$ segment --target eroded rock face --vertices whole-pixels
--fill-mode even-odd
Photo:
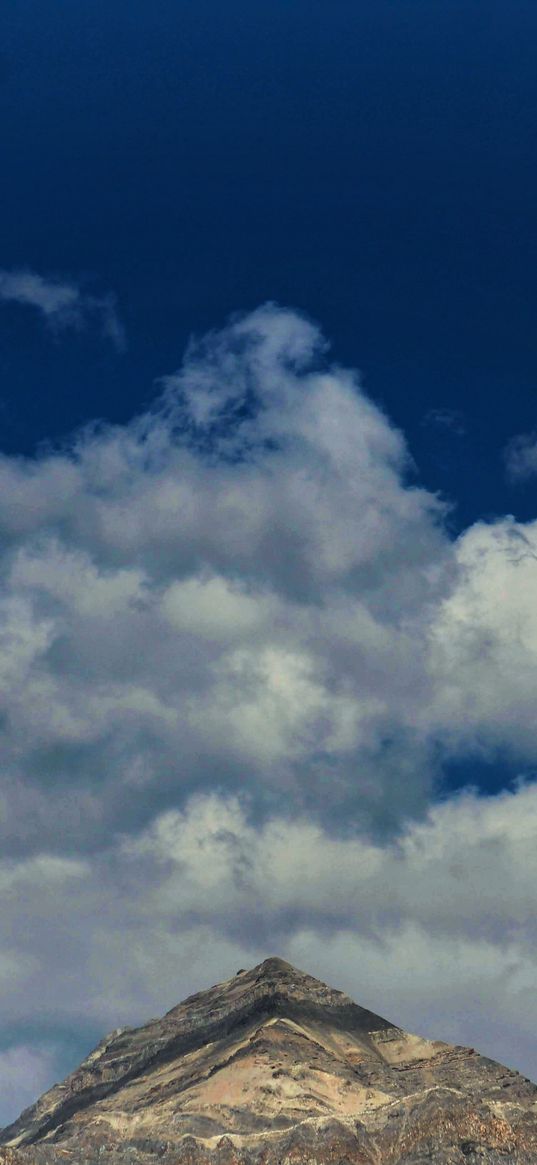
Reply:
[[[410,1034],[353,1003],[350,998],[278,959],[269,959],[256,968],[191,997],[159,1019],[138,1028],[113,1031],[62,1084],[55,1086],[0,1135],[0,1165],[56,1165],[60,1162],[156,1165],[273,1165],[381,1165],[414,1165],[431,1160],[441,1165],[537,1163],[537,1086],[468,1048],[429,1041]]]

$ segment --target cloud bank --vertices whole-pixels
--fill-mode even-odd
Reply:
[[[82,1011],[96,1032],[157,1013],[195,989],[276,951],[351,991],[359,1002],[438,1038],[466,1040],[537,1075],[526,1035],[537,940],[531,914],[537,809],[531,784],[489,801],[474,794],[438,803],[442,765],[451,759],[507,757],[527,772],[537,761],[533,691],[537,682],[537,525],[505,519],[473,526],[454,542],[445,530],[445,504],[417,484],[403,436],[364,393],[357,374],[330,363],[319,329],[297,313],[268,305],[191,344],[180,371],[163,379],[153,410],[127,425],[90,427],[69,448],[34,460],[0,458],[0,609],[1,891],[7,927],[1,972],[13,1046],[27,1046],[16,1025],[49,1025],[31,1053],[48,1056],[52,1031],[76,1029]]]

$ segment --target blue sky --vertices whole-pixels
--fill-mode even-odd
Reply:
[[[532,920],[536,829],[537,519],[535,43],[537,10],[532,2],[408,0],[110,2],[6,0],[0,66],[3,172],[0,226],[0,501],[3,674],[0,892],[6,895],[0,1071],[6,1082],[4,1121],[73,1064],[105,1028],[140,1021],[207,983],[277,952],[350,991],[359,1001],[427,1034],[473,1044],[536,1075],[526,1016],[534,995],[537,934]]]
[[[457,502],[459,521],[504,511],[531,516],[529,491],[508,489],[497,467],[501,449],[514,432],[535,426],[534,223],[535,185],[534,115],[537,92],[533,54],[537,17],[533,3],[355,2],[215,2],[85,4],[60,1],[52,11],[37,1],[7,1],[2,66],[4,184],[2,226],[3,265],[78,276],[117,294],[129,336],[129,351],[120,362],[93,340],[52,347],[13,314],[8,335],[2,337],[4,442],[13,451],[56,437],[95,415],[124,421],[149,400],[153,379],[177,362],[189,334],[216,326],[237,309],[252,309],[269,298],[298,307],[320,321],[340,361],[361,368],[370,392],[405,430],[422,479]],[[464,412],[465,441],[423,422],[433,409]]]

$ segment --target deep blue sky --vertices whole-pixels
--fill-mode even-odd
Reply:
[[[1,318],[2,446],[7,451],[27,451],[96,416],[125,420],[151,399],[153,379],[177,367],[189,333],[221,325],[229,312],[271,299],[303,309],[321,322],[339,361],[361,367],[369,391],[405,430],[423,481],[457,501],[457,522],[498,512],[534,513],[534,488],[506,486],[499,454],[510,436],[534,427],[537,342],[535,311],[536,231],[537,6],[521,0],[330,0],[156,0],[55,0],[4,0],[1,70],[2,166],[1,264],[87,280],[93,291],[114,289],[130,342],[127,355],[119,356],[95,335],[65,337],[56,345],[26,312],[6,306]],[[466,436],[423,422],[431,408],[463,411]]]

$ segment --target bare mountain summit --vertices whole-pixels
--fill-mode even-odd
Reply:
[[[97,1165],[159,1165],[371,1165],[417,1165],[426,1161],[446,1165],[537,1163],[537,1087],[516,1073],[467,1048],[421,1039],[356,1005],[350,998],[275,957],[248,971],[240,971],[232,979],[190,997],[161,1018],[136,1029],[114,1030],[63,1083],[54,1086],[0,1135],[0,1161],[8,1165]]]

